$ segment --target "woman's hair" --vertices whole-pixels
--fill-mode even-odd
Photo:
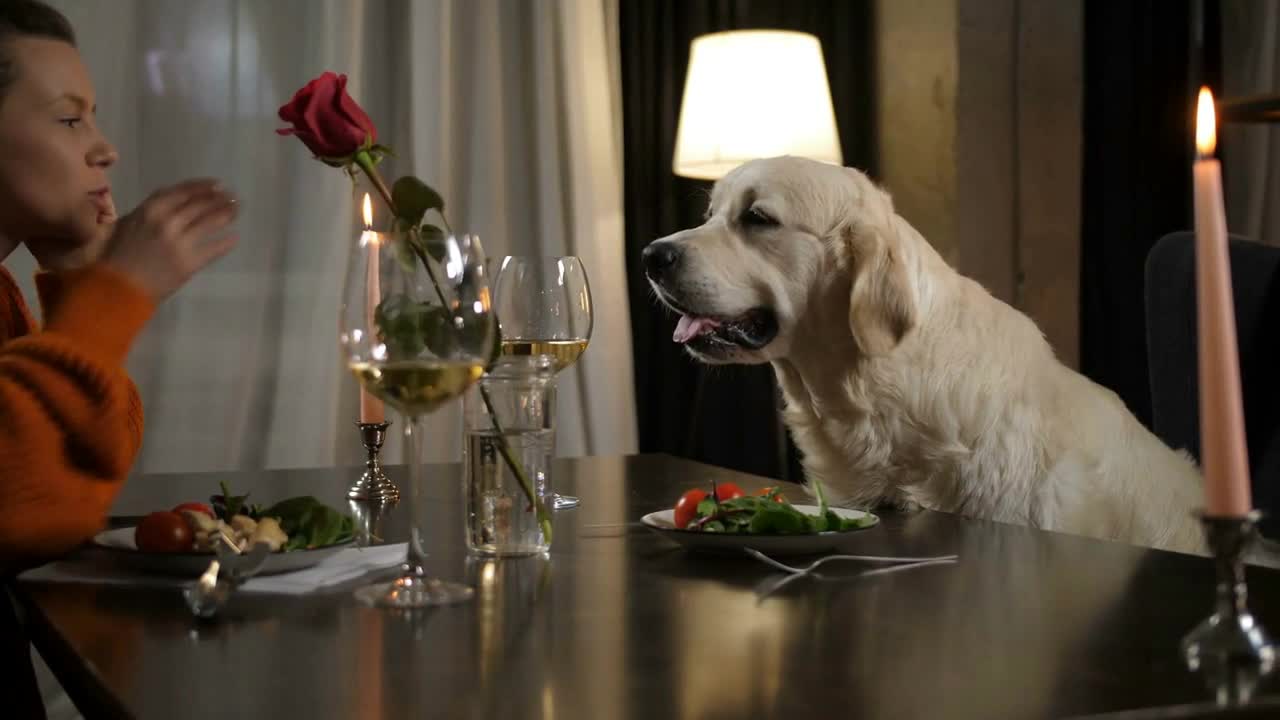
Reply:
[[[58,11],[39,0],[0,0],[0,103],[17,77],[15,63],[10,51],[10,42],[19,37],[39,37],[61,41],[74,46],[76,42],[74,32],[68,20]]]

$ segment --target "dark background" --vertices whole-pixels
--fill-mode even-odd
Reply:
[[[1145,260],[1150,249],[1164,234],[1193,228],[1191,170],[1194,159],[1194,109],[1199,87],[1206,84],[1221,98],[1220,28],[1218,3],[1183,0],[1124,1],[1089,0],[1085,7],[1084,142],[1081,239],[1081,369],[1088,377],[1116,391],[1140,420],[1151,427],[1151,407],[1143,297]]]

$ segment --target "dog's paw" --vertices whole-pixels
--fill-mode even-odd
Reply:
[[[904,497],[887,497],[882,499],[875,505],[876,509],[886,512],[915,513],[923,509],[922,505],[911,499]]]

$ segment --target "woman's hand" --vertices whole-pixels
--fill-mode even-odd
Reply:
[[[233,248],[237,240],[234,234],[221,235],[236,218],[238,211],[236,201],[215,179],[192,180],[157,191],[130,213],[117,221],[102,257],[102,262],[128,276],[158,301],[173,293],[198,271]]]

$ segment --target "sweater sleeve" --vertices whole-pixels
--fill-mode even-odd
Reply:
[[[0,520],[0,576],[69,551],[99,530],[139,448],[142,429],[141,402],[122,365],[128,348],[153,311],[154,302],[124,276],[102,266],[37,278],[45,317],[44,329],[0,345],[0,484],[4,499]]]

